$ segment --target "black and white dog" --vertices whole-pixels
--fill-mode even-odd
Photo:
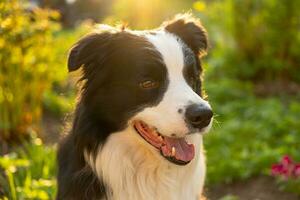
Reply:
[[[60,145],[58,156],[59,167],[58,178],[58,189],[57,200],[94,200],[98,199],[119,200],[195,200],[201,196],[205,173],[205,160],[202,148],[202,134],[208,131],[211,127],[213,114],[209,103],[202,98],[200,76],[202,71],[200,58],[207,50],[207,34],[200,21],[187,14],[176,16],[173,20],[164,23],[159,29],[147,31],[134,31],[123,29],[119,29],[104,25],[94,32],[84,37],[75,44],[70,52],[68,63],[69,72],[82,68],[83,73],[82,77],[83,85],[75,113],[72,130]]]

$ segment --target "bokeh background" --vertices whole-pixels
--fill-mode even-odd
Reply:
[[[54,199],[56,191],[55,175],[56,171],[55,154],[59,137],[67,128],[75,105],[77,73],[68,75],[66,63],[68,50],[74,42],[91,29],[95,23],[107,23],[113,25],[125,23],[133,29],[150,29],[159,26],[163,20],[169,19],[177,13],[190,12],[201,19],[208,31],[210,44],[209,53],[203,60],[205,70],[204,87],[216,114],[214,125],[211,132],[205,136],[205,145],[207,157],[207,176],[205,194],[210,200],[280,200],[293,200],[300,199],[300,163],[300,0],[283,1],[271,0],[0,0],[0,200],[33,199]],[[273,166],[288,168],[282,173],[271,173]]]

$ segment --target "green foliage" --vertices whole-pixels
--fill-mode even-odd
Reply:
[[[52,52],[53,36],[53,32],[59,29],[59,25],[52,20],[58,18],[58,13],[48,10],[43,10],[38,8],[34,8],[30,11],[27,10],[26,1],[12,0],[5,0],[0,3],[0,71],[0,140],[18,140],[24,135],[28,134],[35,126],[39,120],[41,113],[42,94],[51,84],[51,79],[55,74],[52,73],[51,68],[55,58]]]
[[[271,165],[277,162],[279,158],[286,154],[291,155],[296,160],[300,160],[299,150],[300,142],[300,126],[299,122],[300,114],[300,105],[299,100],[287,97],[282,99],[274,98],[268,98],[264,99],[258,98],[253,95],[251,84],[225,79],[212,82],[207,81],[206,87],[210,100],[217,115],[215,125],[210,133],[205,137],[205,144],[207,152],[208,169],[208,183],[229,182],[235,179],[244,179],[254,175],[265,174],[269,175]]]
[[[60,31],[59,24],[52,19],[58,19],[58,13],[53,11],[37,8],[33,8],[29,13],[27,1],[15,0],[11,1],[1,1],[0,7],[1,16],[0,21],[1,32],[0,41],[0,141],[9,141],[18,139],[27,134],[38,130],[39,121],[42,113],[42,108],[50,112],[59,117],[68,112],[74,107],[75,93],[74,87],[75,83],[74,78],[69,79],[66,65],[68,50],[79,38],[91,28],[91,24],[87,23],[83,23],[74,30],[64,30]]]
[[[14,152],[7,154],[0,158],[0,168],[4,169],[4,174],[0,173],[0,188],[3,187],[4,193],[3,197],[11,200],[15,200],[30,199],[34,200],[47,199],[54,199],[56,191],[55,170],[56,172],[55,148],[46,146],[42,144],[41,140],[37,138],[33,138],[31,142],[25,143],[23,147],[18,149]]]
[[[300,68],[299,45],[300,47],[300,33],[299,28],[300,20],[300,13],[298,9],[300,6],[300,1],[296,0],[292,0],[284,2],[273,0],[248,0],[244,1],[236,0],[226,0],[222,1],[209,1],[207,8],[200,13],[198,13],[209,30],[209,35],[211,36],[213,53],[211,54],[213,64],[218,68],[218,72],[225,76],[257,81],[266,81],[281,80],[296,81],[300,82],[300,75],[298,72]]]
[[[299,55],[300,37],[299,25],[300,14],[297,10],[300,2],[296,0],[283,3],[275,0],[252,1],[225,0],[223,1],[198,1],[194,3],[194,10],[199,11],[197,15],[201,18],[209,33],[211,44],[211,51],[206,59],[207,66],[206,73],[206,88],[211,103],[217,116],[213,129],[205,139],[205,144],[207,152],[208,170],[207,180],[209,184],[245,179],[255,175],[265,174],[270,176],[270,166],[287,153],[296,159],[300,160],[299,150],[300,142],[300,126],[299,122],[300,114],[299,96],[286,96],[283,91],[278,91],[279,96],[260,98],[254,95],[255,83],[260,82],[285,81],[285,82],[300,81],[299,67],[300,59]],[[300,194],[296,189],[297,181],[280,182],[280,187],[288,191],[293,191]]]
[[[92,25],[88,22],[84,22],[75,29],[73,30],[62,30],[55,33],[53,40],[53,44],[56,48],[52,52],[55,59],[52,66],[52,73],[55,74],[50,81],[51,81],[51,87],[43,93],[43,108],[58,117],[60,117],[69,112],[74,108],[76,92],[74,88],[76,84],[76,76],[69,76],[66,63],[68,54],[68,51],[75,42],[82,36],[92,29]]]

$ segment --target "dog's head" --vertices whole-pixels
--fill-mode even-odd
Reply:
[[[148,31],[139,31],[121,30],[108,26],[102,26],[99,30],[84,37],[71,49],[68,62],[69,72],[82,68],[85,82],[80,102],[91,121],[106,132],[102,133],[102,137],[131,126],[143,139],[149,143],[149,148],[157,148],[165,158],[177,164],[185,164],[194,158],[194,146],[186,142],[185,137],[190,134],[207,132],[210,127],[213,115],[209,103],[202,98],[201,81],[200,75],[202,71],[200,57],[207,51],[207,33],[199,21],[189,15],[180,15],[171,21],[165,22],[159,29]]]

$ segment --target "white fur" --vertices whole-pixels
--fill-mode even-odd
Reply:
[[[192,135],[189,139],[196,147],[195,158],[188,164],[184,166],[179,166],[172,163],[163,158],[158,151],[143,140],[130,125],[126,130],[112,134],[108,139],[104,146],[100,148],[95,163],[89,163],[95,166],[96,172],[111,189],[113,192],[108,191],[108,199],[113,200],[174,200],[185,200],[196,199],[200,196],[204,181],[205,171],[204,156],[202,150],[202,136],[199,134]]]
[[[180,40],[173,35],[169,33],[161,31],[156,35],[148,35],[147,38],[155,47],[160,52],[167,67],[169,83],[168,87],[161,101],[158,105],[152,107],[148,107],[138,113],[128,121],[128,125],[125,130],[111,134],[103,146],[100,146],[95,160],[93,155],[85,154],[86,159],[97,174],[111,190],[107,192],[108,200],[194,200],[200,197],[203,185],[205,173],[205,159],[202,148],[202,134],[185,135],[188,133],[188,128],[184,119],[184,113],[179,113],[178,109],[185,110],[186,106],[195,103],[202,104],[209,107],[209,104],[196,94],[189,86],[184,79],[182,72],[184,65],[184,57]],[[187,140],[195,145],[195,158],[188,164],[184,166],[176,165],[168,161],[160,155],[159,151],[139,136],[133,128],[131,122],[136,119],[143,120],[148,124],[156,127],[161,134],[169,137],[173,133],[180,137],[186,137]],[[209,131],[211,124],[202,131]]]

